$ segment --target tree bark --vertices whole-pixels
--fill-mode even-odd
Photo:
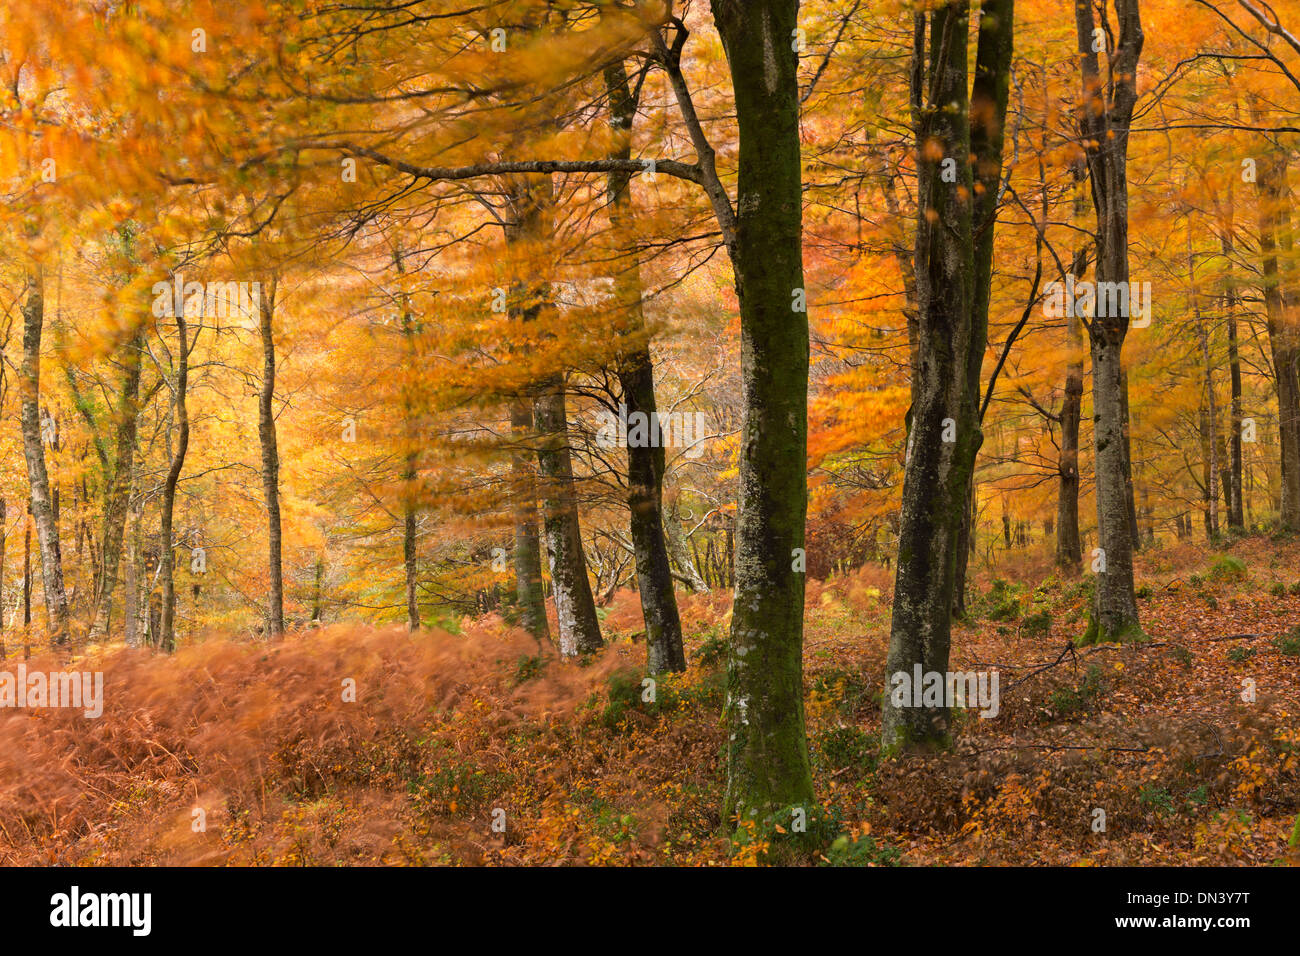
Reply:
[[[556,609],[559,646],[562,656],[587,654],[598,650],[603,644],[583,551],[570,445],[568,440],[566,388],[563,376],[558,374],[542,382],[533,405],[539,439],[538,472],[542,485],[544,525],[552,587],[552,594]]]
[[[510,410],[512,438],[515,446],[512,452],[513,505],[515,538],[513,555],[516,581],[516,598],[521,626],[540,641],[549,639],[549,626],[545,607],[538,514],[536,473],[528,450],[535,434],[532,404],[527,399],[511,402]]]
[[[1300,357],[1300,339],[1288,309],[1288,296],[1284,293],[1277,249],[1287,250],[1289,231],[1289,212],[1286,201],[1286,162],[1279,150],[1263,150],[1257,161],[1257,181],[1259,192],[1259,242],[1261,257],[1261,280],[1278,401],[1282,487],[1280,514],[1280,525],[1285,530],[1300,531],[1300,383],[1297,379],[1297,361]]]
[[[64,581],[58,527],[46,464],[41,430],[40,401],[40,350],[44,319],[43,277],[39,268],[27,275],[27,296],[22,307],[24,324],[23,355],[20,373],[21,427],[24,454],[30,489],[30,506],[36,530],[42,567],[43,589],[51,640],[56,645],[66,644],[69,639],[70,616]]]
[[[102,558],[95,600],[95,612],[89,639],[94,641],[108,632],[113,597],[117,584],[132,483],[139,408],[139,390],[143,342],[143,335],[138,333],[127,342],[124,357],[125,366],[121,389],[121,400],[118,408],[114,458],[110,484],[106,494],[102,534]]]
[[[174,576],[173,514],[177,485],[183,468],[189,441],[189,424],[186,396],[188,377],[188,358],[189,350],[186,320],[182,306],[175,316],[178,338],[176,374],[173,393],[174,411],[177,429],[177,441],[165,480],[161,502],[160,535],[161,559],[161,610],[157,643],[164,652],[173,653],[176,647],[175,620],[176,602]]]
[[[682,671],[687,667],[663,521],[662,487],[665,468],[665,453],[658,421],[653,366],[643,312],[639,257],[635,247],[634,213],[630,190],[630,173],[611,173],[608,178],[611,227],[626,263],[615,279],[616,305],[625,321],[624,333],[634,345],[617,359],[617,373],[627,414],[641,413],[650,424],[651,442],[628,443],[628,507],[639,594],[646,634],[648,672]],[[616,158],[629,158],[635,106],[623,60],[608,65],[603,73],[610,102],[611,124],[617,138]]]
[[[1014,43],[1014,0],[983,0],[978,34],[975,69],[970,98],[970,154],[974,157],[972,225],[974,252],[971,328],[987,330],[991,296],[995,232],[1001,188],[1006,116],[1010,83],[1010,69]],[[954,614],[959,617],[965,614],[967,568],[971,551],[975,498],[973,469],[967,487],[967,502],[958,534],[954,596]],[[976,408],[981,402],[982,367],[987,337],[986,331],[972,345],[973,352],[966,359],[972,370],[967,385]]]
[[[712,0],[712,12],[730,67],[738,126],[738,177],[734,232],[730,201],[714,204],[731,254],[740,313],[743,418],[739,459],[739,494],[735,541],[735,585],[728,671],[725,816],[743,821],[791,826],[791,807],[813,812],[813,792],[804,720],[803,683],[804,538],[807,500],[807,398],[809,342],[807,313],[794,307],[803,296],[802,241],[802,177],[799,126],[798,58],[790,40],[797,28],[798,0]]]
[[[1141,633],[1133,582],[1133,565],[1135,516],[1127,429],[1128,421],[1127,379],[1123,367],[1122,348],[1130,320],[1126,308],[1123,315],[1095,316],[1088,324],[1093,373],[1095,468],[1100,550],[1094,616],[1082,641],[1115,641],[1137,636]],[[1090,1],[1076,0],[1076,20],[1082,77],[1082,96],[1079,112],[1079,126],[1086,154],[1097,221],[1097,252],[1096,277],[1099,289],[1105,282],[1126,288],[1129,281],[1128,242],[1127,161],[1128,134],[1136,98],[1136,72],[1144,39],[1137,0],[1114,0],[1120,27],[1117,45],[1110,58],[1110,82],[1103,85],[1097,52],[1093,52],[1094,18]]]
[[[403,474],[403,554],[407,619],[408,631],[417,631],[421,626],[418,604],[417,586],[418,582],[418,516],[416,490],[418,455],[414,401],[408,383],[403,393],[403,429],[406,450]],[[415,349],[415,322],[408,300],[404,292],[401,297],[402,313],[402,332],[407,358],[414,369],[418,361]],[[394,249],[394,266],[399,275],[404,271],[401,249]]]
[[[273,278],[264,283],[259,303],[260,329],[263,358],[263,373],[259,396],[259,433],[261,448],[264,499],[268,520],[268,548],[269,586],[267,606],[267,638],[272,641],[284,633],[284,605],[282,563],[282,533],[278,479],[279,463],[276,427],[273,406],[276,370],[273,325],[277,280]]]

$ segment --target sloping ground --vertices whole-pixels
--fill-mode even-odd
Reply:
[[[767,833],[726,839],[719,816],[722,682],[727,595],[690,596],[683,601],[692,670],[658,682],[650,703],[638,668],[645,650],[625,637],[640,629],[635,594],[619,594],[604,621],[615,645],[584,667],[539,656],[537,643],[491,619],[471,624],[463,636],[338,628],[294,636],[272,647],[213,639],[166,658],[119,648],[93,651],[75,666],[105,672],[105,714],[95,721],[68,710],[0,710],[0,863],[124,864],[749,863],[763,860]],[[954,753],[881,761],[877,745],[889,602],[889,574],[877,567],[809,587],[806,689],[817,791],[837,826],[808,861],[858,864],[1009,863],[1155,864],[1297,862],[1288,844],[1300,806],[1300,645],[1284,635],[1300,623],[1299,550],[1254,540],[1236,544],[1229,563],[1192,547],[1143,554],[1140,570],[1148,644],[1067,650],[1069,638],[1082,632],[1087,582],[1052,579],[1043,560],[1021,562],[1022,584],[982,581],[973,624],[956,630],[953,670],[999,670],[1001,699],[996,719],[962,714]],[[59,663],[32,658],[28,669],[59,669]],[[1246,678],[1254,682],[1255,702],[1241,700]],[[355,682],[356,702],[344,701],[349,679]]]

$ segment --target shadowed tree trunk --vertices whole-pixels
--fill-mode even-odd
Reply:
[[[54,503],[51,495],[41,430],[40,399],[40,349],[44,320],[43,277],[38,267],[27,275],[27,296],[22,307],[24,325],[23,354],[19,380],[21,403],[21,431],[30,491],[30,506],[36,530],[42,567],[43,589],[51,641],[55,644],[65,644],[69,638],[69,608],[64,582],[59,536]]]
[[[972,300],[972,328],[987,329],[991,295],[995,230],[1001,189],[1002,162],[1014,35],[1014,0],[984,0],[981,8],[974,77],[971,90],[969,130],[971,155],[975,164],[973,175],[974,195],[972,214],[974,257]],[[956,576],[954,586],[954,614],[959,617],[965,614],[967,568],[971,551],[974,510],[974,474],[973,468],[967,491],[967,502],[957,540]],[[974,371],[966,385],[972,394],[971,401],[979,407],[984,343],[971,343],[979,349],[967,358]]]
[[[263,357],[263,372],[259,396],[259,433],[261,449],[263,492],[268,521],[268,558],[269,584],[267,602],[267,638],[272,641],[284,633],[284,607],[282,565],[282,531],[278,482],[279,462],[276,427],[273,405],[276,368],[273,325],[277,280],[272,278],[263,283],[259,303],[260,333]]]
[[[886,678],[894,686],[893,675],[947,672],[953,601],[971,507],[970,489],[976,455],[982,441],[979,414],[982,359],[987,341],[988,295],[984,270],[990,267],[992,228],[1000,170],[1001,142],[1014,22],[1011,3],[995,5],[982,19],[977,50],[978,104],[967,104],[969,7],[957,1],[914,16],[912,95],[918,160],[917,227],[914,270],[918,307],[917,354],[899,530],[899,547]],[[914,706],[910,694],[894,694],[887,685],[882,707],[882,744],[887,750],[939,748],[950,741],[949,708],[944,700]],[[972,125],[978,127],[979,154],[972,139]],[[976,170],[965,160],[976,154]]]
[[[176,490],[189,444],[189,425],[187,405],[188,359],[189,347],[183,306],[175,316],[178,338],[178,347],[176,359],[176,377],[173,386],[174,417],[177,428],[177,441],[165,481],[161,502],[160,538],[161,558],[160,578],[161,590],[161,604],[157,644],[165,653],[172,653],[175,649],[175,615],[176,603],[174,577],[175,549],[173,538],[173,519]]]
[[[634,343],[628,352],[617,357],[617,372],[627,414],[642,413],[650,424],[650,442],[628,442],[628,506],[638,588],[646,632],[647,668],[651,674],[686,669],[680,618],[675,595],[663,520],[662,487],[665,468],[665,453],[657,417],[653,364],[644,319],[638,254],[636,250],[629,172],[614,172],[608,178],[611,224],[625,264],[615,279],[616,305],[626,323],[625,335]],[[610,102],[611,123],[618,141],[615,158],[629,159],[635,105],[623,60],[608,65],[603,73]]]
[[[1080,482],[1079,455],[1079,439],[1084,379],[1082,327],[1080,317],[1071,309],[1065,317],[1070,358],[1067,368],[1061,415],[1062,437],[1058,461],[1058,498],[1056,544],[1056,564],[1073,574],[1078,573],[1082,556],[1082,543],[1079,528],[1078,502]],[[1075,192],[1073,206],[1075,221],[1082,221],[1086,199],[1083,187],[1087,177],[1086,166],[1082,160],[1073,166]],[[1082,245],[1075,252],[1070,271],[1077,282],[1083,279],[1087,266],[1087,245]]]
[[[1122,348],[1129,324],[1129,309],[1097,310],[1121,312],[1117,315],[1095,316],[1088,325],[1092,359],[1096,490],[1100,544],[1095,609],[1083,642],[1121,640],[1141,634],[1133,582],[1134,512],[1127,430],[1128,417],[1127,380],[1123,369]],[[1114,0],[1120,28],[1116,48],[1109,59],[1110,83],[1103,83],[1094,42],[1094,15],[1088,0],[1077,0],[1076,22],[1082,77],[1082,95],[1079,111],[1080,132],[1085,147],[1097,224],[1096,278],[1099,292],[1105,283],[1128,290],[1129,274],[1128,247],[1127,156],[1128,133],[1136,98],[1136,73],[1143,42],[1138,0]]]

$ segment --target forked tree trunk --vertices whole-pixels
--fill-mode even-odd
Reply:
[[[1096,493],[1100,550],[1095,565],[1098,570],[1095,609],[1084,642],[1120,640],[1141,635],[1133,581],[1133,566],[1135,514],[1127,430],[1128,418],[1127,379],[1123,368],[1122,347],[1129,325],[1128,309],[1121,315],[1095,316],[1089,325],[1093,378]],[[1089,0],[1076,0],[1076,21],[1083,91],[1079,113],[1080,132],[1084,142],[1097,220],[1097,284],[1129,285],[1127,175],[1127,142],[1136,96],[1136,73],[1143,42],[1138,0],[1114,0],[1120,27],[1117,45],[1109,59],[1110,84],[1103,83],[1094,42],[1094,15]]]
[[[976,455],[982,440],[979,415],[982,358],[987,341],[987,294],[982,277],[991,256],[990,237],[976,236],[977,227],[991,229],[996,197],[986,191],[1000,179],[1001,134],[1014,24],[1012,4],[999,5],[982,19],[976,59],[981,75],[978,117],[967,100],[969,6],[957,1],[914,16],[912,91],[918,161],[917,228],[914,269],[918,306],[917,352],[899,529],[899,549],[882,715],[882,743],[886,750],[941,748],[950,741],[950,715],[946,700],[927,700],[917,707],[909,694],[894,694],[894,674],[947,673],[953,599],[970,510],[970,488]],[[974,153],[971,124],[978,124],[982,158],[974,171],[966,158]]]
[[[38,268],[27,275],[27,296],[22,307],[24,326],[22,366],[20,370],[21,426],[24,453],[30,489],[30,508],[36,530],[42,568],[43,589],[51,641],[58,646],[69,641],[70,614],[64,582],[58,526],[45,459],[40,417],[40,350],[44,319],[43,276]]]

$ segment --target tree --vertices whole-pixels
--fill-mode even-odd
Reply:
[[[279,479],[280,466],[274,408],[276,368],[274,324],[278,279],[274,277],[263,283],[259,300],[259,325],[263,362],[263,367],[259,395],[259,432],[261,448],[263,494],[268,526],[268,560],[269,582],[266,609],[266,631],[268,639],[273,640],[284,633],[284,594],[282,560],[282,533]]]
[[[1084,642],[1125,640],[1141,634],[1133,580],[1134,527],[1128,432],[1128,398],[1122,351],[1129,324],[1128,294],[1129,282],[1127,149],[1137,92],[1137,68],[1144,40],[1138,0],[1114,0],[1119,27],[1115,50],[1109,54],[1109,80],[1103,85],[1098,54],[1111,30],[1096,27],[1090,1],[1077,0],[1076,19],[1082,78],[1079,125],[1088,167],[1097,222],[1095,273],[1099,291],[1104,283],[1121,292],[1123,308],[1099,309],[1088,325],[1092,361],[1096,492],[1100,549],[1095,608]]]
[[[68,600],[64,584],[63,565],[58,526],[45,459],[42,429],[40,377],[41,343],[45,314],[43,269],[38,265],[28,271],[26,295],[22,308],[24,334],[21,372],[19,377],[23,447],[30,490],[30,506],[36,530],[42,567],[43,589],[52,643],[59,645],[66,644],[69,639],[70,618]]]
[[[627,415],[643,415],[650,424],[650,441],[629,444],[627,494],[631,535],[646,636],[648,672],[653,673],[686,669],[681,623],[676,600],[663,521],[663,487],[665,457],[655,395],[654,371],[644,319],[639,259],[632,245],[635,236],[629,172],[611,172],[607,178],[612,229],[627,261],[615,279],[615,306],[626,317],[627,333],[632,343],[626,354],[618,357],[617,372]],[[604,77],[616,147],[614,158],[631,159],[631,135],[636,109],[624,61],[618,60],[605,67]]]

